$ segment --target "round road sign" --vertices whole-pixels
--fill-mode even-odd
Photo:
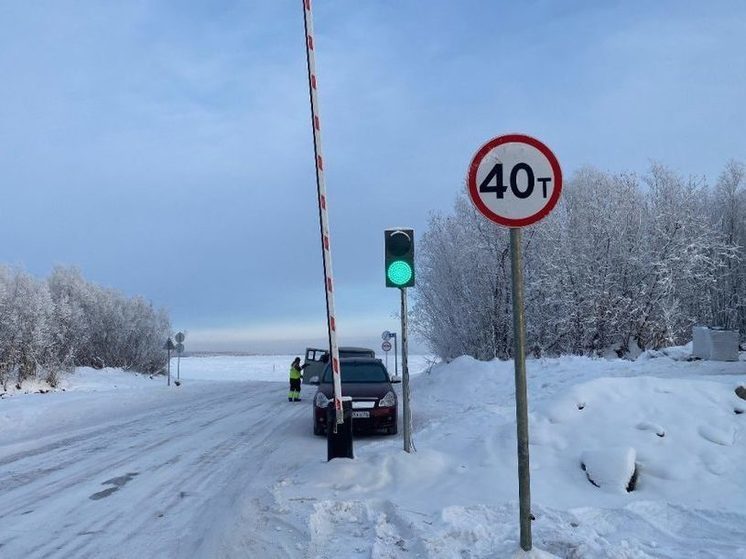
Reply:
[[[183,332],[178,332],[175,336],[175,338],[176,342],[181,343],[183,343],[185,339],[185,336]]]
[[[392,347],[390,342],[388,341],[384,341],[381,346],[382,350],[385,352],[386,352],[390,351]]]
[[[386,342],[391,339],[392,335],[391,332],[387,331],[384,331],[382,334],[382,340]]]
[[[547,146],[535,138],[520,134],[509,134],[494,138],[483,145],[474,156],[468,169],[467,184],[469,197],[478,210],[487,218],[496,223],[508,227],[523,227],[537,222],[549,214],[559,199],[562,187],[562,174],[557,158]]]

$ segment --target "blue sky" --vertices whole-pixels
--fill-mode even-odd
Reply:
[[[170,310],[175,328],[188,330],[191,349],[290,351],[324,339],[325,318],[300,0],[244,1],[0,1],[0,239],[0,260],[45,276],[54,264],[73,264],[93,281],[146,297]],[[628,1],[624,2],[528,1],[316,0],[315,7],[319,84],[341,334],[344,341],[374,344],[381,330],[396,328],[397,291],[384,289],[382,230],[400,224],[424,231],[430,211],[448,211],[461,188],[471,154],[487,139],[504,132],[525,132],[540,138],[555,151],[567,176],[587,163],[611,171],[643,171],[655,159],[681,172],[715,179],[728,158],[746,159],[746,2]]]

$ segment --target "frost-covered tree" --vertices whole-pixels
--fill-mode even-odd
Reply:
[[[3,283],[2,292],[2,333],[0,333],[2,362],[2,377],[4,388],[11,379],[19,385],[25,380],[36,376],[38,372],[51,364],[54,348],[50,330],[52,307],[51,298],[45,283],[39,282],[25,272],[3,269],[0,279]]]
[[[746,335],[746,170],[743,164],[731,160],[727,165],[717,182],[710,200],[711,221],[728,243],[736,248],[735,253],[727,255],[720,263],[723,269],[713,297],[713,307],[712,312],[716,323],[728,328],[736,328]]]
[[[5,391],[11,382],[19,385],[29,378],[40,378],[55,386],[59,374],[75,366],[111,366],[145,372],[157,372],[165,366],[166,358],[161,348],[170,331],[170,321],[165,311],[155,309],[141,297],[129,298],[116,291],[99,287],[86,281],[76,269],[57,267],[46,281],[37,279],[22,271],[0,266],[0,383]]]
[[[606,173],[590,168],[580,170],[565,186],[562,199],[553,213],[540,224],[524,229],[524,268],[528,349],[537,355],[548,353],[603,354],[614,349],[620,356],[635,350],[659,347],[688,340],[692,324],[716,322],[718,314],[729,313],[731,322],[741,320],[743,284],[743,252],[742,225],[742,168],[734,163],[727,168],[713,196],[702,181],[682,178],[660,165],[653,165],[646,176]],[[420,333],[443,358],[466,353],[481,358],[511,356],[512,332],[509,237],[506,230],[486,222],[463,196],[457,200],[453,216],[434,215],[418,247],[418,285],[413,319]],[[712,196],[736,209],[718,220],[708,217],[712,212]]]

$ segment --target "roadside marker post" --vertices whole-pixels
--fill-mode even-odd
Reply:
[[[509,134],[494,138],[482,145],[472,159],[467,173],[467,189],[470,199],[478,211],[487,219],[499,225],[510,228],[514,346],[514,354],[520,529],[520,545],[525,552],[532,549],[527,384],[525,358],[525,319],[523,293],[523,277],[521,247],[522,233],[521,228],[535,223],[547,216],[556,206],[562,190],[562,175],[558,160],[547,146],[535,138],[521,134]]]

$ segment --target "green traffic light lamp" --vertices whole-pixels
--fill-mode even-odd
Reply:
[[[412,278],[413,272],[411,266],[406,262],[402,260],[397,260],[390,264],[387,271],[387,276],[391,283],[395,284],[397,286],[405,286]]]

